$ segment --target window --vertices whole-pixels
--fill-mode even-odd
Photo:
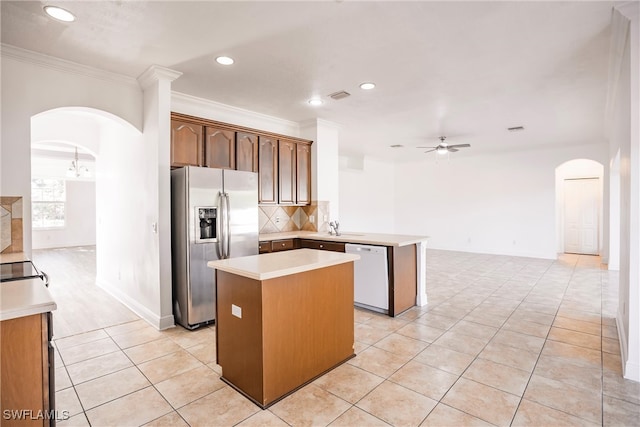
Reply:
[[[32,229],[59,228],[65,227],[65,210],[66,192],[65,183],[64,179],[35,178],[32,181]]]

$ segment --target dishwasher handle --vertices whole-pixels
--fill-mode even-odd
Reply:
[[[365,253],[363,252],[374,254],[386,254],[387,247],[383,246],[364,245],[360,244],[345,244],[345,251],[348,253]]]

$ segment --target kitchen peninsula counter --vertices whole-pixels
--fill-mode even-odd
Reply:
[[[270,241],[284,239],[294,239],[294,238],[348,243],[400,247],[426,242],[429,237],[423,236],[392,234],[365,233],[355,232],[342,232],[338,236],[327,233],[300,230],[302,231],[298,231],[271,233],[264,233],[259,235],[259,241]]]
[[[395,316],[414,306],[425,306],[427,302],[426,279],[426,251],[428,236],[393,234],[385,234],[345,231],[338,236],[324,232],[300,231],[259,234],[260,248],[266,247],[270,250],[283,250],[283,248],[307,247],[340,251],[345,252],[345,244],[357,244],[377,246],[387,247],[389,280],[389,316]]]
[[[354,356],[354,301],[353,262],[358,259],[358,255],[307,249],[211,261],[208,266],[216,269],[216,361],[222,368],[222,380],[264,409]]]

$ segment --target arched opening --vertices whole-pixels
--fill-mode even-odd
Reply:
[[[558,253],[573,253],[591,255],[601,255],[603,248],[603,180],[604,168],[602,164],[596,161],[587,159],[576,159],[566,162],[557,167],[555,171],[556,187],[556,211],[557,249]]]
[[[125,306],[120,298],[114,298],[109,286],[116,282],[111,277],[122,272],[111,273],[114,265],[118,268],[123,265],[119,247],[126,253],[130,233],[125,223],[127,218],[135,225],[135,216],[131,215],[132,199],[142,191],[137,174],[144,174],[144,168],[136,169],[125,157],[132,155],[139,159],[136,150],[142,150],[142,134],[125,120],[104,111],[81,107],[65,107],[46,111],[31,117],[31,217],[33,257],[35,262],[51,276],[50,289],[59,308],[54,312],[54,333],[57,338],[137,319],[136,315]]]

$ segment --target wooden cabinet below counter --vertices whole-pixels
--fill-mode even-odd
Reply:
[[[34,418],[39,414],[50,414],[54,409],[51,393],[54,393],[53,380],[53,348],[49,343],[51,336],[51,313],[42,313],[1,321],[0,326],[1,366],[0,373],[2,378],[0,396],[0,405],[3,415],[9,411],[27,413],[27,417],[23,419],[3,419],[2,426],[48,426],[52,424],[50,420],[45,417],[41,418]],[[28,413],[32,414],[33,418],[28,417]],[[69,408],[60,408],[64,410]]]
[[[345,243],[337,242],[331,242],[314,240],[306,239],[300,239],[300,248],[308,248],[322,250],[326,250],[338,252],[345,252]]]

